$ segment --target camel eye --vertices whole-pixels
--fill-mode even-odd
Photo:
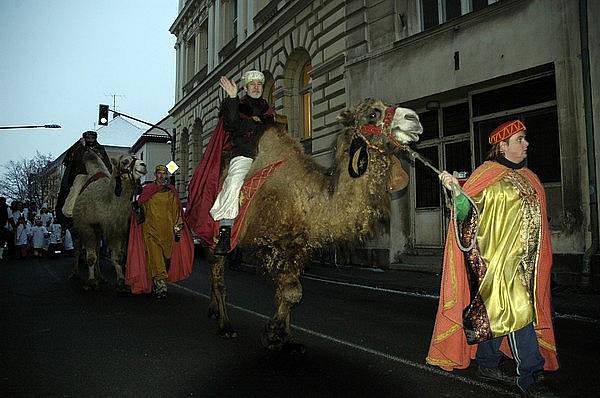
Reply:
[[[381,114],[381,112],[377,109],[372,109],[368,116],[369,120],[373,121],[377,119]]]
[[[126,158],[123,162],[124,166],[125,165],[129,164],[129,160],[127,159]]]

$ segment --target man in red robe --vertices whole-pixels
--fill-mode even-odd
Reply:
[[[447,235],[439,305],[427,362],[447,370],[468,368],[471,359],[476,358],[479,368],[479,376],[485,379],[516,383],[524,396],[547,397],[555,396],[545,386],[543,370],[557,370],[558,365],[550,303],[550,282],[552,255],[544,189],[539,179],[526,165],[528,143],[525,137],[526,128],[520,120],[514,120],[501,125],[490,134],[489,141],[492,147],[487,161],[475,170],[464,186],[464,192],[472,198],[472,204],[458,188],[458,180],[447,172],[440,174],[443,185],[454,193],[456,229],[452,220]],[[501,351],[515,359],[518,377],[510,377],[500,370]],[[457,240],[470,249],[464,252],[459,248]]]
[[[126,273],[126,283],[130,286],[134,294],[143,293],[148,293],[153,290],[156,298],[165,298],[167,294],[167,281],[174,282],[188,277],[192,270],[194,248],[192,236],[183,219],[182,207],[175,187],[167,183],[167,168],[163,165],[157,165],[155,171],[156,180],[145,186],[137,201],[135,214],[132,218],[128,250],[128,257]]]

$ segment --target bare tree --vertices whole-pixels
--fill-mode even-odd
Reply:
[[[32,159],[22,159],[19,161],[10,161],[5,163],[2,178],[0,181],[0,194],[12,200],[27,201],[34,201],[40,205],[46,197],[49,184],[49,179],[47,175],[44,171],[47,166],[52,160],[52,154],[44,155],[37,151],[36,154]]]

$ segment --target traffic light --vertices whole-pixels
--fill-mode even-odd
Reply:
[[[108,117],[109,107],[108,105],[100,104],[99,107],[99,111],[98,124],[103,126],[107,126],[108,124]]]

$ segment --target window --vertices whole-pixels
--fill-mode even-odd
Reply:
[[[187,81],[191,80],[195,76],[196,56],[195,48],[196,44],[196,38],[194,35],[191,39],[186,42],[186,75]]]
[[[221,34],[221,45],[224,46],[228,44],[236,35],[237,31],[237,0],[219,0],[222,1],[221,8],[221,19],[222,23]]]
[[[206,22],[201,25],[198,37],[200,41],[199,52],[200,50],[199,59],[199,70],[202,70],[208,63],[208,23]]]
[[[416,188],[416,208],[436,207],[440,207],[440,186],[438,177],[426,166],[417,161],[415,164],[415,180],[417,181]],[[433,166],[438,167],[439,165],[438,145],[430,147],[420,148],[419,153],[427,159],[428,159]]]
[[[443,133],[444,137],[452,136],[470,132],[469,111],[469,106],[467,102],[442,108],[443,122]]]
[[[498,0],[420,0],[421,8],[421,19],[423,30],[426,30],[442,23],[450,21],[468,13],[480,10],[497,1]]]
[[[485,160],[490,147],[488,140],[489,133],[502,123],[509,120],[518,119],[522,120],[527,128],[527,139],[530,144],[531,151],[528,151],[528,165],[539,177],[543,183],[552,183],[561,182],[561,169],[558,118],[556,103],[555,78],[554,73],[523,82],[476,94],[472,96],[472,102],[473,114],[478,116],[474,124],[476,164],[480,164]],[[516,112],[509,112],[514,108]]]
[[[275,83],[273,77],[271,73],[267,71],[264,71],[263,73],[265,77],[265,82],[263,85],[263,98],[272,106],[274,106],[274,99]]]
[[[310,138],[312,135],[312,103],[311,99],[312,81],[310,74],[312,70],[312,66],[310,62],[307,62],[302,69],[300,86],[301,106],[302,120],[303,124],[302,129],[304,139]]]
[[[419,114],[419,118],[423,127],[423,132],[420,138],[420,142],[430,139],[439,138],[439,133],[438,110],[431,110]]]

